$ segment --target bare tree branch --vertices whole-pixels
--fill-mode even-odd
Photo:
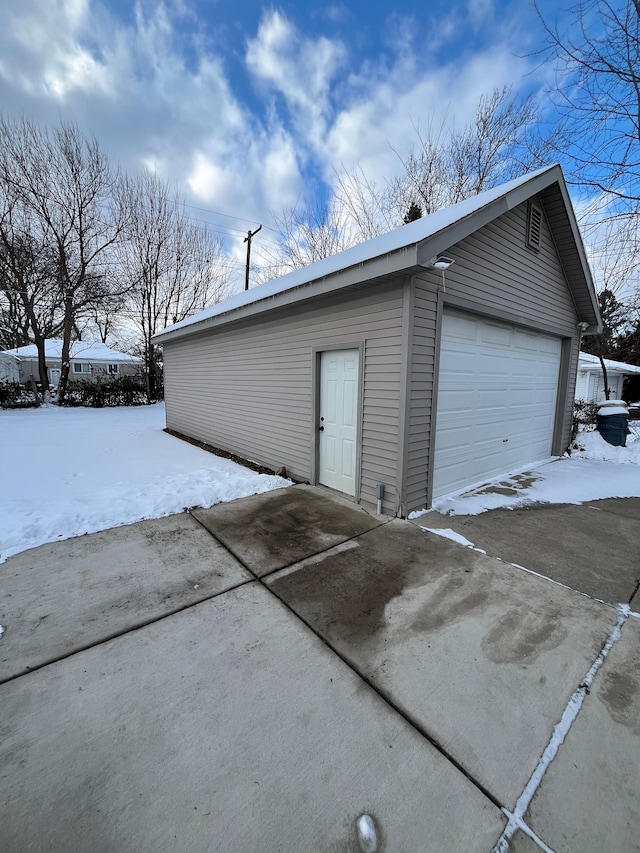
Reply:
[[[120,278],[126,286],[126,311],[131,321],[140,332],[149,400],[154,399],[158,377],[158,353],[152,342],[153,335],[167,326],[182,320],[223,298],[227,291],[229,273],[222,251],[221,241],[204,228],[194,225],[187,215],[181,198],[156,176],[149,173],[143,173],[133,178],[122,178],[118,191],[120,207],[125,211],[126,227],[118,247],[118,267]]]

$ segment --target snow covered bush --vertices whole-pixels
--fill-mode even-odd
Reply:
[[[596,418],[599,406],[595,403],[583,400],[576,400],[574,404],[574,410],[571,437],[571,443],[574,442],[579,431],[592,431],[596,429]]]
[[[21,383],[8,382],[6,383],[0,383],[0,408],[7,409],[36,407],[36,402],[33,391],[29,385]]]
[[[121,406],[143,405],[147,403],[146,385],[143,377],[122,376],[118,378],[93,382],[70,381],[67,386],[67,390],[63,405],[73,407],[79,406],[97,408]]]

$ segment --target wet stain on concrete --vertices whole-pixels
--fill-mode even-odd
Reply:
[[[463,571],[462,574],[451,575],[438,584],[436,591],[429,599],[418,616],[412,621],[411,630],[418,632],[433,632],[485,606],[489,598],[488,590]]]
[[[598,691],[598,697],[603,703],[612,719],[627,728],[635,735],[640,736],[640,719],[639,684],[637,679],[630,674],[613,671],[609,671],[604,674],[603,681]]]
[[[539,482],[542,478],[529,472],[524,473],[513,477],[507,480],[489,484],[476,490],[476,494],[496,494],[508,496],[516,495],[521,492],[531,487],[534,483]]]
[[[507,663],[529,664],[541,653],[557,647],[567,636],[567,631],[562,622],[561,614],[557,611],[539,612],[531,608],[531,604],[523,605],[510,609],[495,622],[482,641],[482,648],[488,659],[498,664]]]
[[[326,560],[327,565],[318,564],[320,575],[313,569],[302,569],[274,582],[270,588],[323,634],[355,644],[364,643],[383,628],[385,624],[384,612],[389,601],[403,593],[412,567],[403,561],[387,562],[384,567],[372,562],[366,574],[349,572],[344,561],[339,554],[337,559]]]
[[[245,500],[242,507],[232,504],[205,510],[194,510],[192,514],[209,531],[256,573],[261,574],[289,565],[341,542],[379,526],[381,522],[354,505],[350,506],[341,501],[332,500],[321,493],[298,487],[291,487],[280,492]]]
[[[568,505],[538,506],[531,504],[525,508],[499,509],[473,516],[458,516],[446,519],[446,524],[489,555],[532,570],[595,598],[614,603],[629,601],[636,588],[638,572],[637,547],[638,521],[628,516],[599,512],[588,506]],[[626,512],[635,512],[631,506]]]
[[[471,580],[477,555],[471,551],[439,540],[433,544],[434,558],[430,559],[428,534],[405,526],[395,529],[392,522],[359,538],[357,548],[331,553],[325,559],[275,579],[268,586],[324,636],[353,645],[360,645],[374,640],[386,626],[385,610],[390,602],[412,588],[429,584],[437,585],[434,613],[430,596],[428,605],[412,627],[414,631],[434,630],[440,625],[454,620],[485,600],[488,592],[479,590]],[[471,585],[472,591],[467,594],[467,584]]]

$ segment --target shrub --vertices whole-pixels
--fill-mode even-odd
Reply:
[[[64,401],[61,405],[73,407],[80,406],[99,408],[121,406],[142,405],[147,403],[146,387],[144,378],[139,376],[124,376],[116,378],[95,382],[72,381],[68,383]]]
[[[0,407],[4,409],[9,409],[35,407],[37,405],[33,391],[29,383],[23,383],[8,382],[6,383],[0,383]]]
[[[571,441],[573,444],[579,431],[592,431],[596,429],[596,418],[598,410],[598,404],[596,403],[583,400],[576,400],[574,404],[574,412],[572,424]]]

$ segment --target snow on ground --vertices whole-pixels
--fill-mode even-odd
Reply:
[[[229,460],[217,457],[163,432],[165,421],[164,404],[150,406],[97,409],[45,407],[38,409],[0,411],[0,468],[3,486],[0,496],[0,563],[13,554],[44,543],[182,511],[186,506],[208,506],[291,484],[279,477],[257,474]],[[632,422],[626,449],[609,446],[597,432],[579,433],[578,447],[571,456],[541,464],[519,475],[499,479],[495,484],[437,500],[433,508],[442,514],[471,515],[499,507],[512,508],[538,502],[575,503],[606,497],[640,496],[640,422]]]
[[[433,533],[461,544],[473,549],[485,555],[486,551],[475,547],[472,542],[462,535],[450,528],[439,528],[433,529],[426,527],[420,528],[426,530],[429,532]]]
[[[163,432],[165,421],[164,404],[149,406],[98,409],[45,407],[38,409],[0,411],[0,469],[3,485],[0,496],[0,563],[12,555],[40,544],[130,523],[147,518],[159,518],[195,505],[206,506],[289,485],[289,481],[278,477],[258,474],[229,460],[218,457]]]
[[[576,442],[578,449],[573,449],[571,455],[543,463],[514,476],[499,478],[492,483],[455,495],[434,500],[433,510],[446,515],[475,515],[491,509],[520,507],[535,503],[578,503],[608,497],[640,497],[640,421],[630,423],[631,433],[627,438],[627,447],[612,447],[596,432],[580,432]],[[413,519],[431,511],[424,510],[410,514]]]

